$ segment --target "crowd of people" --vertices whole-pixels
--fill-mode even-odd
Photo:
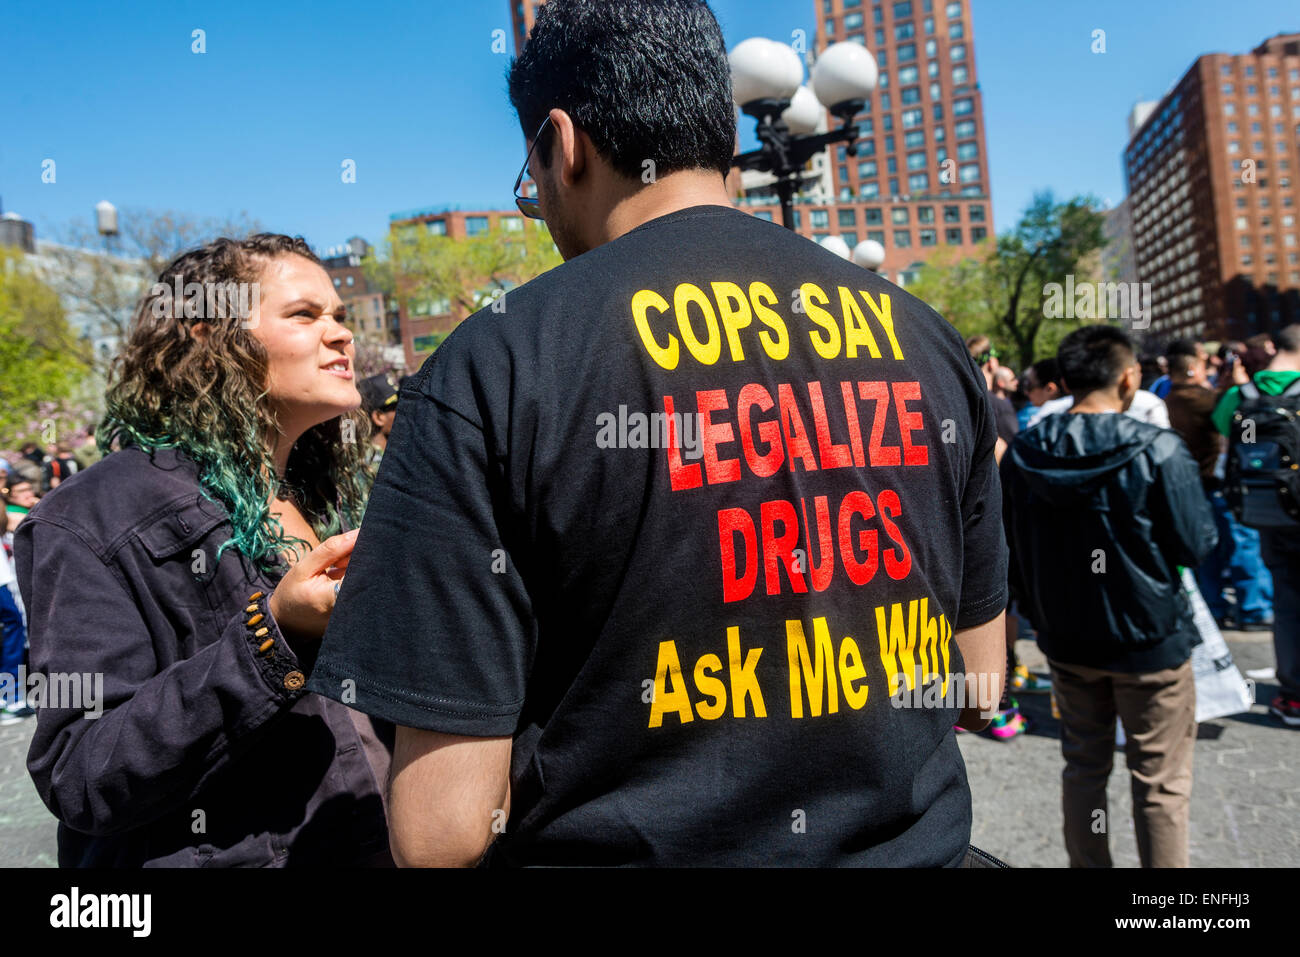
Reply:
[[[4,670],[15,669],[25,639],[33,673],[101,679],[94,719],[66,702],[39,701],[27,770],[58,823],[61,866],[730,865],[997,866],[970,845],[972,799],[955,730],[1013,739],[1026,728],[1013,694],[1052,692],[1062,723],[1064,836],[1073,865],[1109,865],[1107,841],[1090,826],[1104,799],[1117,715],[1125,726],[1143,864],[1186,866],[1195,694],[1188,659],[1197,636],[1180,568],[1192,566],[1223,625],[1275,629],[1280,720],[1297,725],[1296,534],[1283,528],[1292,454],[1279,413],[1300,377],[1300,327],[1211,355],[1194,343],[1171,348],[1157,371],[1117,327],[1085,326],[1017,378],[985,336],[969,340],[909,293],[788,231],[734,209],[726,187],[736,133],[729,68],[720,27],[702,0],[549,0],[511,69],[508,90],[528,147],[515,198],[523,215],[545,220],[565,263],[464,322],[412,378],[360,377],[344,306],[320,261],[302,239],[278,234],[218,240],[178,256],[140,304],[110,379],[96,465],[74,470],[70,449],[27,450],[6,480],[7,523]],[[187,315],[155,290],[258,282],[259,323]],[[664,421],[664,442],[593,442],[598,424],[628,413]],[[1036,675],[1014,657],[1019,634],[1035,633],[1051,672]],[[687,412],[698,414],[697,443],[683,442]],[[25,701],[6,702],[6,720],[23,720]]]
[[[1290,503],[1300,490],[1294,475],[1300,435],[1300,324],[1273,333],[1213,348],[1193,340],[1175,340],[1157,357],[1141,360],[1134,342],[1117,327],[1089,326],[1066,337],[1056,356],[1037,361],[1018,376],[1002,365],[986,336],[969,338],[967,348],[985,373],[997,422],[1011,580],[1007,638],[1009,674],[1023,673],[1013,650],[1024,617],[1050,664],[1051,680],[1009,685],[1019,691],[1051,691],[1061,722],[1066,846],[1073,865],[1110,866],[1105,830],[1090,826],[1088,809],[1104,809],[1117,719],[1121,720],[1133,784],[1135,825],[1143,865],[1186,867],[1195,716],[1190,650],[1200,641],[1181,573],[1187,567],[1219,628],[1273,632],[1279,690],[1269,712],[1287,726],[1300,726],[1300,508]],[[1006,697],[990,731],[997,737],[1013,737],[1027,727],[1014,698]]]

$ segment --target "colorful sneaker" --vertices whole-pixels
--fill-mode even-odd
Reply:
[[[1010,702],[1010,707],[1000,712],[993,718],[988,730],[995,737],[1001,739],[1009,739],[1027,731],[1027,722],[1018,710],[1018,704],[1013,697]]]
[[[1270,704],[1270,712],[1281,720],[1287,725],[1293,727],[1300,727],[1300,700],[1289,698],[1283,695],[1277,695]]]
[[[1016,665],[1011,678],[1011,686],[1013,690],[1025,693],[1049,693],[1051,689],[1051,682],[1049,678],[1045,678],[1031,673],[1025,665]]]

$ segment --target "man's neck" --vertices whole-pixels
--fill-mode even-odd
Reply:
[[[1280,352],[1274,356],[1266,370],[1268,371],[1285,372],[1300,372],[1300,354],[1284,353]]]
[[[687,170],[666,175],[647,188],[636,189],[617,200],[602,225],[598,245],[613,241],[644,224],[678,211],[698,206],[719,206],[734,208],[721,174],[715,171]]]
[[[1076,401],[1069,410],[1070,414],[1109,413],[1123,413],[1125,404],[1116,391],[1098,391],[1089,394]]]

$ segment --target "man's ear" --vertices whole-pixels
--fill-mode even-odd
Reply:
[[[557,178],[565,186],[572,187],[585,173],[592,145],[589,137],[575,125],[571,117],[564,111],[557,108],[550,111],[551,124],[554,131],[554,142],[551,155],[552,161],[560,163]]]

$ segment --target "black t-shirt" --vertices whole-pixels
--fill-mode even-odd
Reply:
[[[400,724],[464,736],[515,736],[511,816],[494,852],[496,862],[519,864],[953,865],[969,842],[971,799],[953,728],[959,710],[933,701],[964,667],[952,631],[985,623],[1005,608],[1007,575],[993,427],[984,382],[957,332],[936,313],[895,286],[795,235],[730,208],[704,205],[659,218],[532,281],[462,324],[406,386],[349,571],[308,687]],[[934,693],[924,702],[906,692],[915,668]]]

